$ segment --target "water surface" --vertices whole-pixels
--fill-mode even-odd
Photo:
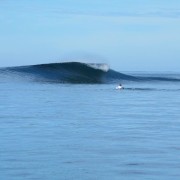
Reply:
[[[54,180],[65,179],[100,180],[98,179],[108,180],[112,179],[117,180],[121,179],[125,180],[154,179],[180,179],[180,115],[179,111],[180,103],[180,83],[176,82],[153,81],[141,82],[124,82],[125,90],[115,90],[116,84],[68,84],[37,82],[22,80],[16,80],[20,78],[10,78],[1,74],[0,79],[0,175],[0,179],[9,180],[40,179]]]

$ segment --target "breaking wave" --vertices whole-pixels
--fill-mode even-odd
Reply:
[[[128,75],[121,73],[120,73],[109,68],[108,64],[92,63],[70,62],[64,62],[62,63],[54,63],[46,64],[32,65],[26,66],[12,67],[4,68],[0,69],[0,74],[7,74],[14,77],[14,76],[23,78],[27,78],[32,80],[35,81],[45,82],[66,83],[117,83],[125,81],[179,81],[180,83],[180,79],[173,78],[157,77],[140,77]]]
[[[135,80],[136,78],[132,76],[130,76],[111,70],[107,64],[103,64],[72,62],[66,62],[62,63],[59,63],[43,64],[26,66],[12,67],[1,69],[1,71],[11,74],[13,73],[15,75],[27,77],[36,81],[56,82],[63,83],[108,83],[119,80]]]

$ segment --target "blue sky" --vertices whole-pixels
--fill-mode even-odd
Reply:
[[[47,63],[63,61],[74,61],[79,60],[91,62],[106,62],[114,69],[121,71],[179,71],[180,67],[180,0],[86,0],[0,0],[0,67],[32,64]]]

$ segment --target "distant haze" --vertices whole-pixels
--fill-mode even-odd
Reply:
[[[116,0],[51,0],[26,1],[22,0],[0,0],[0,67],[9,66],[17,66],[21,65],[49,63],[65,61],[74,61],[81,60],[87,62],[107,63],[114,69],[121,71],[179,71],[180,67],[180,52],[179,48],[180,36],[180,0],[153,0],[149,1],[139,0],[126,0],[122,1]]]

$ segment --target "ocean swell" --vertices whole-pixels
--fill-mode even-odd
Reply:
[[[73,62],[66,62],[62,63],[55,63],[47,64],[31,65],[27,66],[11,67],[1,69],[1,73],[3,71],[10,74],[27,77],[31,79],[32,80],[37,81],[65,83],[110,83],[117,80],[135,80],[136,78],[132,76],[130,76],[111,70],[108,65],[104,64],[87,63]]]
[[[180,79],[175,78],[161,77],[142,77],[132,76],[121,73],[120,73],[109,68],[108,64],[92,63],[70,62],[64,62],[62,63],[54,63],[46,64],[32,65],[26,66],[12,67],[4,68],[0,69],[0,74],[2,75],[7,74],[12,77],[17,77],[22,79],[26,78],[30,79],[34,81],[42,82],[67,83],[85,83],[83,84],[90,83],[95,83],[99,84],[104,83],[121,83],[125,81],[142,81],[140,82],[147,81],[167,81],[180,82]]]

